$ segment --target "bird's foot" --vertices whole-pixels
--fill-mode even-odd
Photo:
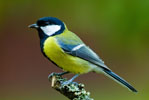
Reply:
[[[70,84],[72,81],[68,81],[70,80],[63,82],[62,85],[63,86]]]
[[[54,72],[48,75],[48,79],[50,80],[52,76],[61,76],[65,74],[70,73],[68,72],[56,73]]]

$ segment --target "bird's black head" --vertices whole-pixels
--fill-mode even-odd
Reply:
[[[45,17],[38,19],[36,23],[29,26],[30,28],[34,28],[37,29],[40,37],[40,39],[51,36],[58,35],[56,34],[61,34],[65,29],[65,27],[64,23],[60,20],[54,17]]]
[[[43,27],[49,25],[60,25],[60,26],[64,25],[62,21],[54,17],[42,17],[44,18],[40,18],[37,22],[36,24],[40,27]]]

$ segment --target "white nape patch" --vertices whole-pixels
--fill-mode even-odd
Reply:
[[[50,36],[54,34],[61,29],[61,26],[59,25],[49,25],[41,27],[42,31],[47,35]]]
[[[83,44],[81,44],[77,46],[72,49],[72,51],[75,51],[79,49],[84,46],[86,45]]]

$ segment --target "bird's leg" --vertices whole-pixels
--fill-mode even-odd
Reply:
[[[74,82],[72,81],[80,75],[78,74],[77,74],[74,76],[69,80],[62,83],[64,85],[70,84],[72,82]]]

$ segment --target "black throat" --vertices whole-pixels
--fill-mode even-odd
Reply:
[[[50,36],[48,36],[45,34],[44,33],[40,28],[38,29],[36,30],[38,30],[38,34],[40,39],[40,46],[42,51],[43,51],[42,48],[43,50],[44,41]]]

